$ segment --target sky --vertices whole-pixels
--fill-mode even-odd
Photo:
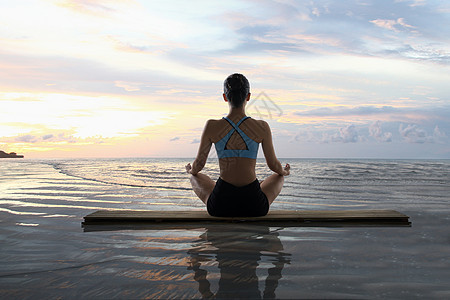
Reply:
[[[450,2],[421,0],[281,1],[178,1],[26,0],[0,1],[0,150],[22,154],[27,158],[138,157],[192,157],[196,155],[203,126],[208,119],[218,119],[228,114],[228,105],[222,99],[224,78],[233,73],[243,73],[250,81],[252,97],[247,106],[247,115],[267,121],[272,129],[277,156],[281,158],[399,158],[450,159]]]

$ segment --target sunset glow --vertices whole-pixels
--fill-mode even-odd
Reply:
[[[390,1],[194,1],[157,1],[47,0],[31,1],[0,1],[0,150],[24,154],[26,158],[155,156],[160,157],[194,157],[202,129],[207,119],[224,117],[229,109],[221,97],[223,80],[233,72],[243,73],[250,80],[253,104],[248,107],[248,115],[267,120],[272,128],[278,157],[449,158],[450,158],[450,23],[450,3],[439,1],[396,0]]]

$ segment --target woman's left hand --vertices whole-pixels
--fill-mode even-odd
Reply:
[[[284,176],[286,176],[290,175],[290,166],[287,162],[284,168]]]

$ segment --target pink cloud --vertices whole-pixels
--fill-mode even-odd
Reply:
[[[399,18],[396,20],[382,19],[378,19],[370,21],[372,23],[379,27],[397,32],[401,30],[402,29],[414,29],[415,27],[406,23],[404,19],[405,18]]]

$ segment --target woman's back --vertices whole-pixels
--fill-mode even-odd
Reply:
[[[270,205],[281,191],[285,175],[289,175],[290,167],[287,163],[284,169],[275,154],[270,127],[265,121],[246,117],[245,110],[246,103],[250,100],[250,89],[248,80],[241,74],[234,73],[225,80],[223,98],[229,105],[229,113],[227,117],[219,120],[208,120],[202,134],[197,155],[192,165],[186,164],[186,171],[192,175],[190,179],[194,192],[207,206],[208,214],[215,216],[262,216],[267,214]],[[209,176],[200,173],[206,163],[213,143],[219,159],[220,176],[215,183]],[[274,173],[261,183],[257,180],[255,171],[257,155],[260,143],[268,166]]]
[[[221,159],[219,154],[220,177],[224,180],[236,186],[243,186],[253,182],[256,178],[255,168],[256,164],[256,159],[245,157],[222,157]],[[225,119],[218,120],[210,120],[208,124],[211,134],[210,138],[212,143],[217,143],[221,141],[226,144],[226,149],[235,150],[244,150],[248,149],[248,146],[241,135],[234,129],[230,122]],[[259,143],[263,142],[264,138],[267,134],[264,128],[263,121],[256,120],[251,118],[247,118],[239,124],[238,128],[253,141],[259,144]],[[243,116],[233,115],[229,115],[228,119],[236,125],[241,120]],[[234,131],[226,142],[224,140],[230,131]]]

